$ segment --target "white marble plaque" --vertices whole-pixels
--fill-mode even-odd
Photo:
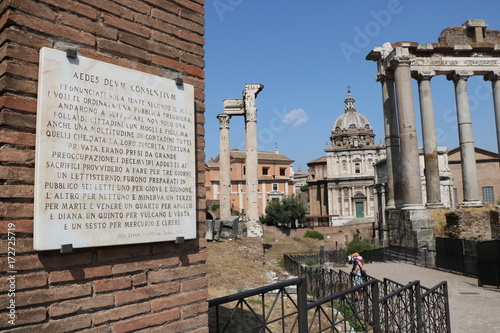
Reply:
[[[34,248],[38,250],[60,249],[61,245],[72,244],[73,248],[168,241],[183,237],[191,240],[196,237],[196,185],[194,88],[191,84],[176,85],[175,81],[83,57],[68,58],[64,52],[44,47],[40,53],[40,64],[38,92],[35,181]]]

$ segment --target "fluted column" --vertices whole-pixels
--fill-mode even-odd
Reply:
[[[475,152],[473,136],[467,85],[467,79],[474,73],[467,71],[456,71],[448,76],[448,80],[453,80],[455,88],[455,94],[457,110],[457,115],[460,147],[461,151],[461,160],[464,200],[460,206],[473,207],[481,207],[482,203],[479,198],[477,174],[475,156]]]
[[[500,154],[500,83],[498,83],[500,76],[500,71],[495,71],[485,75],[484,79],[492,82],[493,99],[494,105],[495,120],[496,124],[497,146],[498,151]]]
[[[217,115],[218,120],[219,118],[220,140],[219,166],[220,180],[220,217],[223,218],[231,216],[231,190],[230,167],[230,138],[229,125],[231,116],[224,113]]]
[[[262,228],[259,223],[258,194],[258,157],[257,134],[257,109],[255,105],[255,100],[259,92],[263,89],[263,85],[259,84],[246,84],[245,89],[243,93],[245,102],[245,115],[246,137],[246,177],[247,197],[248,237],[261,237],[263,234]]]
[[[399,132],[397,120],[396,108],[394,90],[394,83],[392,75],[380,75],[376,78],[382,84],[382,92],[384,116],[384,126],[386,153],[387,177],[387,193],[388,197],[387,208],[393,209],[402,204],[401,183],[400,143],[399,142]]]
[[[432,95],[430,80],[435,75],[434,71],[420,71],[417,76],[419,91],[420,107],[420,111],[422,127],[422,136],[424,155],[424,160],[425,168],[424,168],[426,183],[426,191],[427,201],[426,206],[430,208],[442,208],[443,206],[441,200],[439,171],[438,156],[436,140],[436,135],[434,115]]]
[[[401,150],[400,152],[401,160],[403,209],[424,209],[422,197],[422,189],[421,185],[419,161],[418,146],[414,108],[410,67],[410,57],[403,55],[394,57],[393,65],[395,65],[394,76],[396,91],[398,121],[399,125]]]

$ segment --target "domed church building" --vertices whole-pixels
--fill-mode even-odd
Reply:
[[[326,156],[319,158],[308,163],[309,171],[308,181],[310,202],[310,216],[322,216],[323,222],[328,215],[329,226],[341,225],[355,218],[362,218],[374,221],[375,211],[375,196],[372,192],[375,177],[374,164],[385,158],[385,146],[374,144],[375,135],[368,119],[356,111],[355,100],[348,89],[348,96],[345,100],[344,112],[336,120],[331,131],[330,140],[325,150]]]

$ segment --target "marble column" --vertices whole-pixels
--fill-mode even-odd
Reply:
[[[388,226],[386,217],[385,212],[386,207],[385,188],[383,185],[380,190],[381,192],[381,199],[382,211],[380,215],[380,217],[382,220],[382,236],[381,240],[383,241],[383,245],[386,246],[388,243],[388,238],[389,240],[388,233]]]
[[[377,81],[381,82],[382,88],[383,107],[384,113],[384,128],[386,152],[387,182],[387,194],[388,198],[387,207],[389,209],[394,209],[402,204],[401,183],[401,173],[400,152],[399,133],[396,110],[394,86],[393,76],[388,74],[386,75],[380,75],[377,77]]]
[[[497,148],[500,155],[500,85],[499,81],[500,77],[500,71],[495,71],[485,75],[484,79],[492,82],[493,99],[494,105],[495,120],[496,126],[497,144]]]
[[[340,215],[342,218],[345,214],[344,213],[345,205],[345,201],[344,196],[345,192],[343,187],[341,187],[340,190],[340,199],[341,197],[340,206]]]
[[[229,130],[230,126],[230,120],[231,116],[224,113],[217,115],[218,120],[219,118],[220,140],[219,166],[220,180],[220,217],[225,218],[231,216],[231,190],[230,167],[230,134]]]
[[[262,227],[259,223],[258,192],[258,156],[257,133],[257,109],[255,105],[255,100],[259,92],[263,89],[263,85],[259,84],[246,84],[243,93],[245,104],[246,147],[246,159],[245,163],[246,167],[247,208],[247,219],[248,217],[247,228],[249,237],[262,237],[263,234]]]
[[[422,195],[422,191],[420,175],[418,146],[412,87],[412,81],[410,69],[410,58],[404,54],[399,56],[395,56],[392,64],[395,66],[394,75],[396,93],[398,121],[400,133],[402,186],[403,209],[424,209]]]
[[[436,140],[436,135],[433,104],[431,86],[430,82],[435,73],[434,71],[419,71],[416,77],[418,81],[420,105],[420,110],[422,129],[422,136],[424,156],[424,170],[426,182],[426,191],[427,201],[426,206],[429,208],[443,208],[441,200],[439,171],[438,156]]]
[[[482,203],[479,198],[478,185],[473,135],[467,86],[467,78],[474,74],[469,71],[458,70],[448,75],[448,79],[454,81],[458,124],[459,138],[461,153],[461,160],[464,200],[460,205],[466,207],[481,207]]]

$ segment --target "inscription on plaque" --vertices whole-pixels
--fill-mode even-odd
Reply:
[[[72,244],[73,248],[166,241],[182,237],[189,240],[196,237],[196,203],[194,90],[191,84],[176,85],[175,81],[83,57],[67,58],[65,52],[43,47],[40,54],[39,86],[38,91],[35,193],[34,246],[36,250],[60,249],[61,245]]]

